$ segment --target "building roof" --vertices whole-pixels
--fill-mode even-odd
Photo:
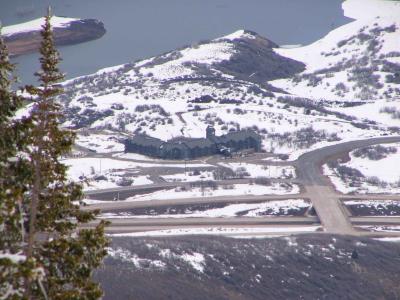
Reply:
[[[182,137],[178,137],[167,141],[167,143],[174,144],[183,144],[192,149],[192,148],[199,147],[199,148],[204,147],[212,147],[216,144],[214,142],[209,139],[203,138],[192,138]]]
[[[260,139],[260,136],[256,133],[254,131],[248,130],[240,130],[242,131],[237,131],[228,133],[219,137],[217,137],[217,141],[220,142],[226,142],[230,140],[234,140],[236,141],[245,139],[249,137],[255,138],[256,139]]]
[[[164,143],[162,140],[143,134],[138,134],[128,140],[129,142],[145,146],[150,146],[159,147]]]
[[[151,137],[144,134],[138,134],[128,140],[131,143],[139,145],[147,146],[151,146],[163,149],[171,149],[175,147],[182,149],[187,148],[192,149],[197,147],[201,148],[206,147],[215,147],[217,143],[226,143],[230,141],[237,141],[244,140],[250,137],[254,138],[258,140],[261,139],[259,135],[253,131],[249,130],[242,130],[228,133],[224,135],[218,137],[208,138],[197,138],[177,137],[169,140],[165,142],[157,138]]]

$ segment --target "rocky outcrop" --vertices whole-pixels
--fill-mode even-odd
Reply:
[[[71,21],[68,26],[60,27],[53,27],[55,42],[57,46],[64,45],[71,45],[101,38],[106,32],[106,30],[103,23],[94,19],[83,19]],[[4,38],[10,52],[11,56],[15,56],[35,52],[39,49],[41,40],[40,31],[38,30],[34,30],[30,31],[25,31],[7,35]]]
[[[301,62],[279,55],[273,50],[280,47],[278,45],[266,38],[261,36],[254,32],[245,30],[241,36],[232,40],[235,45],[236,52],[229,60],[225,60],[214,67],[225,74],[229,74],[238,79],[264,84],[268,81],[281,78],[286,78],[292,76],[305,70],[305,65]]]

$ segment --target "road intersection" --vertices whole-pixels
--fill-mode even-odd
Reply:
[[[400,237],[400,233],[381,233],[358,230],[354,225],[383,224],[400,225],[400,218],[364,217],[352,218],[342,202],[343,199],[387,199],[400,200],[400,195],[344,195],[337,192],[333,187],[328,178],[322,174],[321,166],[330,160],[345,156],[351,151],[358,148],[379,144],[400,142],[400,136],[382,137],[340,143],[321,148],[305,153],[293,162],[284,162],[283,165],[291,165],[296,168],[297,178],[292,180],[285,180],[301,185],[301,192],[295,195],[229,196],[167,200],[135,201],[136,202],[119,201],[96,204],[84,208],[87,209],[99,209],[105,212],[111,212],[117,210],[172,205],[210,203],[242,203],[267,201],[271,200],[302,199],[310,200],[318,216],[294,217],[285,217],[245,218],[241,217],[227,218],[182,218],[176,219],[148,218],[139,220],[135,219],[124,219],[112,220],[111,225],[108,229],[109,232],[117,232],[159,230],[169,228],[185,228],[203,226],[201,227],[263,226],[278,225],[321,224],[322,232],[326,233],[365,236],[364,235],[376,236],[385,235],[390,236],[395,235]],[[86,195],[95,199],[110,200],[115,199],[117,194],[125,198],[142,192],[174,188],[189,183],[160,182],[150,185],[91,191]],[[247,183],[252,179],[234,179],[216,182],[220,184],[228,184]],[[268,164],[267,160],[259,163]]]

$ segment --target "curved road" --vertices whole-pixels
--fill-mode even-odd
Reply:
[[[342,204],[339,194],[335,191],[328,179],[322,173],[321,166],[331,159],[337,158],[355,149],[369,146],[377,144],[400,142],[400,136],[390,137],[383,137],[352,141],[329,146],[308,152],[300,156],[296,162],[298,178],[299,181],[303,183],[306,194],[311,201],[326,232],[340,234],[356,234],[356,233],[351,223],[346,210]]]

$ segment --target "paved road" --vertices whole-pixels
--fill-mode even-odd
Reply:
[[[327,178],[322,175],[321,170],[321,165],[330,160],[340,157],[357,148],[378,144],[400,142],[400,136],[395,137],[382,137],[346,142],[314,150],[302,155],[293,163],[296,167],[298,176],[297,181],[303,184],[305,192],[299,195],[270,196],[252,197],[242,197],[236,198],[236,201],[246,202],[247,201],[257,201],[277,199],[306,198],[310,199],[324,228],[325,233],[331,233],[357,235],[368,235],[371,233],[356,231],[353,227],[346,210],[339,199],[344,198],[362,198],[365,196],[359,195],[345,196],[337,193],[333,188]],[[164,201],[148,201],[140,203],[136,202],[119,202],[96,205],[90,207],[109,211],[119,209],[137,207],[136,205],[147,206],[171,204],[198,203],[202,201],[211,203],[218,202],[228,202],[235,201],[235,197],[212,198],[172,200]],[[132,225],[126,220],[121,220],[113,226],[134,230],[138,224]],[[183,218],[167,222],[174,222],[174,227],[181,227],[194,226],[192,219],[189,225]],[[211,225],[215,226],[215,220],[209,219],[202,221],[196,220],[197,224],[203,226]],[[113,189],[105,191],[96,191],[90,192],[91,195],[105,193],[114,193],[118,191],[122,192],[122,189]],[[154,220],[150,219],[144,219],[140,225],[142,229],[149,225],[154,224]],[[241,218],[234,218],[233,220],[226,221],[231,225],[243,225]],[[151,226],[152,230],[163,228],[168,225],[162,224]],[[375,224],[378,221],[364,219],[362,222]],[[177,183],[165,183],[164,187],[168,186],[173,187]],[[128,188],[123,191],[131,191],[133,188]],[[352,220],[357,224],[358,220],[353,218]],[[369,195],[368,197],[374,197],[378,199],[377,197]],[[397,235],[395,233],[387,235]]]
[[[389,137],[380,137],[346,142],[317,149],[306,153],[302,155],[294,162],[297,167],[297,171],[298,179],[308,185],[329,185],[329,181],[326,177],[322,176],[320,168],[321,164],[333,158],[342,156],[342,155],[346,154],[355,149],[369,146],[377,144],[391,143],[400,142],[400,136],[393,136]]]
[[[369,216],[367,217],[350,217],[351,222],[355,225],[399,225],[400,227],[400,217],[391,217],[373,216]]]
[[[164,218],[124,218],[106,219],[111,221],[114,227],[119,226],[151,226],[155,227],[166,226],[220,226],[222,225],[227,226],[239,225],[243,226],[252,225],[288,224],[316,224],[320,223],[317,217],[293,217],[289,216],[287,217],[243,217],[221,218]],[[89,224],[96,224],[100,221],[97,220]]]

